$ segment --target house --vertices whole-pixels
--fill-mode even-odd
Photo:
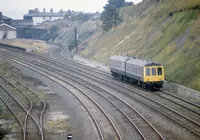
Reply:
[[[11,26],[12,24],[12,18],[10,18],[6,16],[3,15],[1,11],[0,13],[0,24],[4,23]]]
[[[0,39],[12,39],[16,38],[16,28],[12,27],[12,18],[10,18],[6,16],[3,15],[1,11],[0,14]]]
[[[12,20],[12,26],[17,27],[28,27],[33,26],[33,20]]]
[[[5,23],[4,23],[0,25],[0,39],[12,39],[16,38],[16,28],[13,27]]]
[[[24,27],[20,26],[22,27],[17,27],[17,38],[33,39],[40,40],[44,40],[44,37],[47,31],[45,28],[33,27]]]
[[[59,19],[63,19],[64,15],[63,11],[61,10],[58,12],[53,12],[53,9],[50,9],[50,12],[46,12],[44,7],[43,12],[40,12],[37,8],[33,10],[29,10],[29,13],[24,15],[24,20],[33,20],[33,24],[36,25],[37,25],[45,21],[51,20],[49,21],[51,21]]]

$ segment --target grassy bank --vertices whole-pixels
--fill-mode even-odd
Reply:
[[[138,5],[125,8],[121,10],[121,15],[124,21],[121,25],[98,37],[97,41],[88,42],[88,48],[81,53],[81,55],[107,64],[110,56],[116,54],[127,55],[132,56],[136,56],[140,58],[150,59],[159,62],[163,64],[165,68],[166,80],[193,88],[193,89],[200,90],[200,64],[199,60],[200,56],[200,10],[198,5],[200,5],[200,0],[185,0],[184,2],[181,0],[174,1],[172,0],[151,0],[147,0]]]
[[[47,52],[50,47],[45,41],[36,40],[22,39],[0,39],[0,43],[6,44],[14,46],[16,46],[27,49],[27,50],[32,51],[43,54]]]

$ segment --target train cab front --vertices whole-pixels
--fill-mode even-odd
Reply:
[[[162,86],[164,82],[164,71],[163,66],[148,66],[144,68],[144,82],[146,85],[146,87],[154,89],[158,89],[162,88]]]

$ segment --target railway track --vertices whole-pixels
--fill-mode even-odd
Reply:
[[[94,69],[93,68],[91,69],[85,66],[83,66],[80,64],[78,64],[74,63],[75,66],[82,68],[81,72],[83,72],[88,75],[92,75],[92,76],[103,80],[122,87],[123,88],[133,88],[133,86],[139,90],[141,90],[141,88],[132,84],[126,83],[125,83],[122,81],[119,82],[115,80],[114,82],[113,79],[113,78],[110,73],[107,73],[100,70]],[[191,106],[195,106],[197,110],[200,108],[200,105],[196,103],[194,103],[188,100],[174,95],[166,92],[164,91],[160,91],[160,92],[165,94],[169,96],[168,97],[164,97],[163,95],[163,98],[179,105],[182,106],[182,104],[187,104],[192,105],[187,108],[187,105],[185,105],[187,109],[198,114],[199,114],[199,111],[194,111],[195,110],[191,109]],[[69,66],[64,63],[61,64],[63,65],[58,65],[63,68],[69,68]],[[63,59],[62,61],[66,61],[70,63],[70,64],[74,64],[73,63],[72,61]],[[174,99],[172,99],[175,98],[177,99],[183,103],[181,103],[177,102],[177,104],[174,100],[173,102]],[[51,61],[47,58],[43,57],[40,58],[47,60],[46,61],[50,62]],[[73,69],[77,69],[76,67],[72,66],[70,66]],[[56,62],[57,61],[51,60],[52,62]],[[146,92],[150,92],[151,91],[145,90]],[[101,76],[96,76],[99,74],[101,74]],[[102,75],[106,76],[107,77],[102,77]],[[88,72],[84,70],[88,70],[90,72]],[[158,96],[160,95],[158,94],[157,94]],[[169,97],[174,97],[172,98],[171,98]],[[55,57],[58,58],[60,57]],[[91,71],[92,69],[92,73]],[[143,88],[142,90],[144,90]],[[159,93],[158,91],[157,93]]]
[[[25,103],[19,100],[19,98],[14,94],[1,85],[1,87],[7,95],[9,98],[10,96],[9,102],[6,101],[7,97],[5,100],[2,96],[1,99],[4,103],[7,106],[18,121],[21,127],[23,135],[23,140],[38,139],[44,140],[44,135],[42,125],[42,120],[44,111],[46,106],[44,101],[35,93],[32,91],[27,87],[20,82],[15,79],[15,80],[7,75],[6,78],[2,76],[0,76],[1,79],[5,81],[11,88],[11,89],[14,88],[18,93],[19,94],[25,98],[27,103]],[[44,105],[43,109],[40,113],[40,115],[34,113],[37,111],[32,107],[35,107],[35,103],[37,103],[32,100],[34,99],[29,97],[31,96],[26,93],[28,93],[38,97],[39,98],[43,101]],[[21,112],[17,111],[14,111],[15,105],[13,108],[12,106],[13,102],[17,104],[21,109]],[[19,86],[15,84],[21,84],[19,85],[24,87],[23,88],[22,90]],[[24,89],[25,88],[29,91],[24,91]],[[16,82],[14,85],[14,81]],[[38,120],[37,118],[38,116]]]
[[[161,93],[165,93],[157,96],[162,97],[162,98],[169,101],[188,110],[193,113],[199,118],[200,112],[200,105],[187,100],[177,96],[171,94],[164,91],[161,91]],[[178,119],[174,119],[172,118],[174,120],[178,123],[180,124],[189,130],[194,134],[199,137],[200,135],[200,125],[199,120],[195,121],[192,119],[191,119],[185,115],[182,114],[173,109],[171,109],[166,106],[161,105],[164,107],[184,118],[183,121],[184,122],[185,122],[185,118],[191,122],[195,125],[197,126],[193,128],[194,129],[188,128],[187,124],[190,122],[187,122],[183,124],[179,123]],[[69,62],[69,60],[63,59],[62,60],[59,56],[59,52],[57,52],[55,56],[54,54],[55,58],[56,58],[62,61],[65,61]],[[119,86],[123,88],[125,87],[126,89],[126,86],[123,86],[119,85]],[[95,75],[92,76],[95,76],[97,78],[102,78]],[[150,100],[157,103],[159,103],[154,100]],[[90,72],[86,74],[90,75],[89,74],[91,75],[91,72]],[[104,81],[108,79],[103,78]],[[81,66],[81,68],[88,69],[86,68],[85,68]],[[104,75],[107,76],[107,72],[106,74],[102,74]],[[99,72],[94,71],[96,72],[94,73],[99,73]],[[101,75],[102,73],[100,71]],[[110,79],[109,82],[111,82]],[[60,51],[62,51],[61,49]],[[134,93],[136,93],[135,91]],[[170,118],[169,116],[167,115]],[[193,131],[194,130],[196,131]]]
[[[109,76],[112,74],[107,72],[106,72],[99,69],[94,69],[96,68],[86,66],[78,63],[69,59],[64,58],[60,56],[60,52],[61,52],[66,48],[64,47],[62,48],[60,48],[54,51],[54,53],[52,53],[52,55],[55,60],[50,59],[52,60],[50,61],[54,61],[57,60],[61,63],[65,65],[66,63],[66,62],[74,65],[81,68],[91,71],[91,70],[96,72],[97,73],[101,74],[105,76]],[[51,58],[46,58],[42,56],[41,57],[42,59],[46,59],[47,61]]]
[[[199,114],[199,112],[198,111],[194,111],[191,106],[195,106],[196,108],[196,110],[198,110],[200,106],[200,105],[193,103],[185,99],[183,99],[177,96],[167,93],[162,91],[162,93],[164,93],[177,99],[183,102],[181,103],[175,103],[177,102],[173,101],[173,98],[167,99],[170,97],[165,97],[158,94],[156,95],[159,96],[176,104],[186,108],[191,111],[197,114]],[[93,74],[93,72],[89,72],[81,70],[80,72],[83,73],[83,72],[87,75],[91,75],[96,78],[101,79],[107,82],[114,84],[116,84],[116,85],[126,89],[130,89],[133,88],[132,85],[125,83],[125,84],[120,81],[121,82],[115,81],[117,80],[113,81],[112,76],[111,78],[109,74],[110,79],[103,77],[98,76],[95,70]],[[58,66],[68,70],[73,71],[74,69],[78,69],[74,67],[70,68],[71,66],[68,65],[66,66],[61,65],[57,64]],[[186,103],[191,105],[190,108],[186,106],[181,105]],[[150,91],[145,90],[148,92]],[[136,88],[140,89],[137,87],[136,87]],[[134,89],[135,91],[135,86]],[[144,90],[143,88],[142,90]]]
[[[200,105],[197,104],[182,98],[166,92],[164,91],[159,91],[164,94],[168,96],[164,96],[163,94],[157,94],[157,96],[161,97],[180,106],[181,106],[195,113],[195,114],[199,114],[200,116]],[[91,69],[90,72],[87,72],[82,70],[81,72],[83,72],[87,74],[87,75],[91,75],[96,78],[101,79],[110,83],[115,84],[123,88],[126,88],[126,89],[131,88],[132,88],[132,86],[134,86],[134,88],[136,88],[140,90],[139,87],[126,83],[125,84],[120,81],[119,83],[118,83],[112,79],[111,75],[108,76],[110,79],[101,76],[101,77],[96,75],[100,73],[98,71],[93,71],[91,74]],[[69,64],[67,67],[59,66],[61,67],[69,69]],[[76,68],[72,66],[72,69],[69,70],[75,69],[76,69]],[[150,92],[151,91],[145,90],[146,92]],[[107,76],[107,73],[104,75]],[[88,70],[88,68],[85,69]],[[128,88],[127,88],[127,84],[128,86]],[[83,68],[82,66],[81,68]],[[143,88],[142,90],[144,90]],[[159,93],[158,91],[157,93]],[[175,100],[176,98],[177,100]],[[178,102],[176,101],[178,100]],[[93,73],[94,72],[94,75]],[[173,98],[170,98],[171,97]]]
[[[74,81],[79,84],[76,88],[78,89],[78,86],[82,85],[83,86],[87,87],[89,89],[95,93],[99,93],[97,94],[105,99],[119,110],[126,118],[136,129],[139,133],[143,139],[147,139],[150,137],[147,135],[151,134],[151,138],[156,139],[164,139],[164,138],[153,126],[149,121],[136,110],[127,103],[121,99],[117,97],[113,94],[111,94],[113,99],[114,98],[116,99],[121,102],[118,102],[118,105],[116,105],[115,101],[111,101],[109,98],[109,94],[107,91],[107,95],[108,97],[101,95],[101,92],[97,91],[100,89],[95,90],[92,88],[88,86],[84,86],[89,84],[83,82],[85,81],[79,82],[81,79],[76,80],[72,80],[75,78],[66,77],[66,78],[71,80]],[[121,104],[121,108],[124,108],[125,106],[125,109],[121,110],[123,109],[120,109],[119,104]],[[132,121],[137,120],[137,125]],[[64,81],[70,84],[71,82]],[[137,127],[138,125],[140,128],[140,129]],[[144,132],[141,132],[141,128],[142,130]],[[54,75],[56,74],[52,74],[50,75]],[[61,76],[65,77],[64,75]],[[125,115],[128,114],[130,115]],[[122,104],[123,102],[123,106]],[[126,113],[124,112],[126,111]],[[49,72],[48,73],[49,75]],[[105,93],[105,90],[104,91]],[[101,101],[102,103],[102,100]],[[134,114],[136,115],[133,115]]]
[[[109,97],[102,96],[99,92],[98,94],[100,95],[114,106],[128,119],[133,126],[138,132],[140,134],[140,138],[139,139],[145,139],[145,140],[150,138],[157,139],[164,139],[162,135],[155,129],[151,123],[146,120],[144,116],[143,116],[136,110],[132,107],[130,106],[124,101],[118,98],[113,95],[113,97],[117,98],[122,104],[123,102],[123,106],[126,106],[126,109],[123,110],[127,110],[127,106],[129,110],[125,112],[121,109],[112,101],[107,98]],[[91,97],[87,95],[82,91],[82,93],[92,100],[94,103],[95,101]],[[132,120],[137,120],[137,126],[132,122],[134,121]],[[122,139],[118,131],[119,139]],[[72,86],[74,85],[68,82],[67,83]],[[51,76],[55,75],[48,72]],[[94,104],[98,105],[99,107],[101,106],[96,103]],[[143,132],[140,131],[141,128],[142,130],[143,128]],[[126,115],[128,111],[129,115]],[[93,89],[91,87],[90,90],[92,90]],[[104,129],[106,130],[104,124]],[[96,92],[98,91],[94,91],[94,90],[92,91]],[[65,81],[64,81],[65,83],[67,82]],[[85,85],[83,84],[82,84],[83,86]],[[78,89],[78,87],[75,88]],[[82,99],[84,98],[82,97],[81,97]],[[113,121],[112,124],[114,124]],[[139,125],[140,129],[138,127]],[[115,127],[114,127],[115,129],[117,128]],[[145,132],[149,131],[148,132],[148,133]],[[137,115],[132,115],[135,114]],[[68,87],[67,89],[69,89]],[[118,104],[120,104],[119,102]],[[103,110],[102,108],[101,110]],[[105,112],[104,110],[103,112]],[[101,116],[100,118],[102,118]],[[136,138],[138,139],[138,137]],[[44,73],[44,70],[43,71]]]
[[[87,104],[78,98],[80,98],[79,96],[81,95],[75,95],[74,92],[70,91],[70,87],[67,87],[66,89],[66,85],[62,79],[58,78],[56,78],[52,75],[49,76],[49,77],[44,73],[39,72],[36,68],[36,71],[34,67],[34,69],[25,65],[23,66],[26,67],[38,73],[39,73],[45,77],[55,82],[74,95],[86,109],[92,117],[96,125],[101,139],[104,140],[109,139],[111,136],[105,134],[103,135],[102,131],[105,131],[104,133],[109,133],[106,130],[110,130],[110,134],[111,133],[114,133],[116,138],[113,139],[115,139],[122,140],[121,136],[118,131],[116,127],[112,121],[102,108],[91,98],[88,95],[87,97],[94,103],[90,105],[89,104],[85,105]],[[105,117],[107,118],[103,120],[106,121],[107,121],[108,124],[112,124],[109,126],[105,126],[108,125],[104,122],[102,125],[102,117],[105,118]],[[97,108],[93,108],[92,110],[87,107],[88,106],[96,106]],[[84,94],[84,92],[78,89],[76,89],[80,92]],[[97,110],[100,110],[100,112],[97,112]],[[101,121],[101,123],[98,123],[98,121]],[[105,130],[102,130],[103,127],[104,129]],[[97,109],[98,107],[100,109]],[[105,129],[106,127],[108,129]],[[112,130],[109,129],[114,129]],[[45,72],[44,70],[43,72]],[[92,112],[93,110],[93,114]],[[101,124],[101,128],[100,127]],[[113,128],[110,128],[111,127]]]
[[[66,77],[66,79],[70,79],[71,82],[78,83],[78,86],[82,86],[85,87],[90,90],[91,95],[97,94],[99,96],[107,101],[107,105],[108,103],[108,102],[118,109],[133,126],[133,127],[137,129],[138,133],[142,136],[143,139],[164,139],[164,138],[156,129],[144,116],[131,106],[125,101],[119,98],[113,94],[111,92],[111,95],[108,91],[101,89],[94,85],[90,83],[86,82],[81,79],[75,78],[77,80],[74,80],[74,78]],[[98,97],[102,105],[103,100]],[[135,121],[136,120],[138,121]]]
[[[26,134],[26,133],[23,122],[12,107],[11,107],[7,101],[6,102],[2,96],[0,96],[1,101],[7,106],[16,119],[19,124],[21,128],[21,132],[23,136],[19,138],[25,140]]]

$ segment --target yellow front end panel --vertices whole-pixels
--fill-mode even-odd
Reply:
[[[150,66],[148,67],[144,67],[144,82],[155,82],[164,81],[164,71],[163,66]],[[153,70],[154,67],[154,70],[157,70],[153,72],[152,68]],[[159,73],[160,71],[158,70],[161,70],[161,73]]]

